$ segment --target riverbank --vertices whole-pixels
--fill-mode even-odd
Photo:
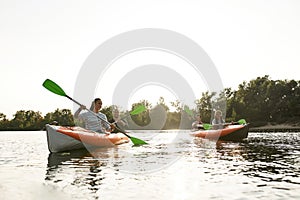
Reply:
[[[257,127],[251,127],[249,128],[249,132],[300,132],[300,125],[298,124],[294,125],[288,124],[279,124],[275,125],[267,124],[268,125]]]
[[[275,125],[269,124],[262,126],[255,127],[251,126],[251,122],[250,125],[249,132],[300,132],[300,124],[279,124]],[[35,129],[0,129],[0,132],[9,131],[45,131],[45,128],[41,130]]]

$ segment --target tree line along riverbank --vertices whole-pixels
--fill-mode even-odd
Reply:
[[[267,75],[239,84],[237,91],[230,88],[225,88],[221,93],[209,92],[203,92],[200,98],[195,100],[195,108],[190,108],[179,101],[170,102],[172,109],[167,105],[163,97],[160,97],[154,106],[149,101],[145,100],[132,104],[132,110],[140,105],[145,105],[147,109],[146,111],[137,115],[127,118],[130,127],[134,128],[136,123],[139,127],[148,127],[145,129],[155,129],[155,127],[148,126],[151,121],[150,115],[154,117],[157,107],[163,107],[166,112],[166,120],[162,129],[175,129],[180,128],[185,129],[189,129],[194,119],[194,114],[201,114],[203,123],[210,123],[213,110],[221,109],[226,117],[226,121],[236,121],[240,119],[246,119],[250,124],[250,131],[256,132],[299,131],[300,123],[300,80],[273,80]],[[20,110],[15,113],[12,119],[7,119],[5,114],[0,112],[0,130],[4,131],[11,130],[39,130],[43,129],[45,125],[56,121],[59,125],[73,126],[81,123],[73,119],[73,113],[68,109],[58,109],[43,116],[40,111]],[[108,116],[108,120],[112,122],[112,106],[103,107],[101,111]],[[120,115],[124,116],[131,110],[127,111],[122,111]],[[183,119],[185,123],[181,123]]]

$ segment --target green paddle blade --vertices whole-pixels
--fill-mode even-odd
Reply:
[[[50,91],[58,95],[63,96],[67,96],[66,94],[61,87],[51,80],[50,79],[46,79],[43,84],[44,87]]]
[[[247,123],[245,119],[242,119],[238,120],[238,123],[244,125],[242,124],[246,124]]]
[[[136,115],[141,113],[146,110],[146,107],[143,105],[138,106],[137,108],[130,112],[130,115]]]
[[[208,130],[212,128],[212,125],[210,124],[203,124],[203,128],[206,130]]]
[[[148,144],[148,143],[140,139],[134,137],[130,137],[130,139],[134,145],[134,146],[138,146],[146,144]]]
[[[134,146],[145,145],[143,144],[148,144],[148,143],[140,139],[133,137],[129,135],[124,131],[118,128],[116,129],[118,130],[125,135],[131,140],[134,145]]]

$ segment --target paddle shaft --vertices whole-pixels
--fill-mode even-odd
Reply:
[[[146,110],[146,107],[143,105],[141,105],[139,106],[132,111],[128,113],[123,117],[119,120],[124,120],[126,118],[131,115],[136,115]],[[116,121],[111,124],[115,124],[118,122]]]
[[[128,117],[130,114],[131,113],[128,114],[120,119],[121,121]],[[116,121],[115,121],[111,124],[116,124],[116,126],[118,122]]]
[[[241,124],[239,125],[246,124],[246,121],[243,119],[240,120],[236,122],[226,123],[218,124],[214,124],[217,125],[221,125],[225,126],[232,125],[237,125]],[[211,129],[214,125],[210,124],[203,124],[203,128],[206,130],[207,130]]]
[[[67,95],[64,96],[66,97],[75,103],[80,106],[84,106],[69,96]]]
[[[104,119],[103,119],[95,113],[89,109],[86,108],[86,110],[98,118],[106,123],[111,126],[112,124],[107,121]],[[69,96],[67,95],[65,95],[66,97],[75,103],[80,106],[84,106]],[[125,134],[127,133],[116,126],[114,126],[117,130],[121,132],[129,138],[131,138],[131,136],[130,136],[127,134]]]

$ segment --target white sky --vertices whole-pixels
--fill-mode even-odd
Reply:
[[[80,68],[91,52],[105,41],[118,34],[140,28],[160,28],[175,31],[184,35],[198,43],[207,53],[213,61],[219,72],[225,87],[237,88],[238,84],[267,74],[273,79],[292,79],[299,80],[300,52],[300,1],[296,0],[213,0],[209,1],[193,0],[134,0],[120,1],[114,0],[91,0],[87,1],[71,0],[33,0],[29,1],[15,0],[0,0],[0,81],[1,97],[0,112],[6,114],[9,119],[18,110],[29,110],[40,111],[44,114],[52,112],[57,108],[66,108],[73,109],[73,103],[66,99],[53,94],[42,87],[42,83],[47,78],[55,80],[71,97],[74,91],[74,86]],[[157,98],[164,94],[171,99],[172,94],[164,89],[155,87],[155,95],[150,96]],[[148,64],[151,60],[144,63],[139,59],[142,55],[136,55],[136,61],[133,57],[118,61],[121,63],[131,59],[133,64]],[[145,87],[132,96],[133,99],[150,93],[151,87]],[[110,101],[101,92],[100,96],[106,106]],[[156,64],[164,61],[159,61],[160,55],[151,55]],[[117,74],[113,72],[107,75],[107,80],[114,78]],[[200,95],[200,91],[204,87],[195,87],[195,92]],[[166,63],[171,63],[175,61],[170,58]],[[105,92],[109,93],[112,88],[108,88]]]

